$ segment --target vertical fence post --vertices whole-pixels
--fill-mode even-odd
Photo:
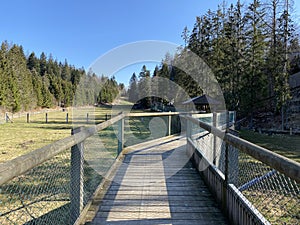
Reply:
[[[233,114],[233,122],[232,120],[233,125],[233,129],[235,129],[236,119],[236,111],[234,111]]]
[[[66,123],[70,122],[69,121],[69,115],[70,114],[66,113]]]
[[[187,138],[191,138],[192,134],[192,124],[189,120],[189,119],[186,118],[186,134]]]
[[[105,117],[105,121],[109,120],[108,119],[108,114],[106,113]]]
[[[217,153],[216,155],[217,147],[217,139],[216,135],[213,135],[213,165],[216,165],[216,161]],[[213,112],[213,127],[215,127],[216,129],[217,125],[217,113],[215,112]]]
[[[172,132],[171,129],[171,127],[172,123],[171,125],[172,120],[171,122],[172,118],[172,117],[170,114],[168,117],[168,136],[170,136]],[[170,110],[169,113],[171,112]]]
[[[8,123],[9,117],[7,111],[5,114],[5,119],[6,123]]]
[[[89,113],[87,113],[86,122],[87,123],[89,123]]]
[[[46,111],[45,118],[47,124],[48,122],[48,113]]]
[[[30,115],[31,114],[27,113],[27,123],[30,123]]]
[[[118,121],[118,153],[117,151],[118,155],[122,152],[124,145],[124,118],[122,118],[122,119]]]
[[[71,149],[71,159],[70,180],[70,219],[71,224],[74,224],[77,219],[80,215],[81,211],[83,207],[83,172],[84,154],[83,156],[84,145],[82,141],[80,144],[74,145]],[[80,132],[84,128],[81,127],[72,129],[71,133],[72,135]]]
[[[229,171],[229,145],[226,141],[225,146],[225,166],[224,171],[225,179],[223,185],[223,202],[222,207],[225,213],[227,213],[227,189],[228,185]],[[229,113],[230,112],[226,111],[226,132],[225,136],[229,131]]]

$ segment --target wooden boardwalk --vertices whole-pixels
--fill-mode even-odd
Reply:
[[[87,215],[85,224],[95,224],[130,225],[181,224],[185,225],[192,224],[228,224],[209,191],[202,180],[199,174],[193,167],[187,158],[185,148],[186,142],[185,138],[175,137],[168,137],[133,146],[125,149],[122,159],[110,174],[108,185],[96,197],[90,210]]]

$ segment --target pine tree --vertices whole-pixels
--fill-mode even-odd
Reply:
[[[47,58],[45,53],[43,51],[40,56],[39,63],[40,61],[40,66],[39,64],[40,69],[39,72],[40,70],[40,75],[43,76],[44,76],[47,70]]]
[[[151,83],[150,72],[151,71],[147,70],[146,65],[143,65],[143,66],[139,75],[138,92],[140,101],[144,108],[149,108],[151,105],[151,97],[152,99],[151,92]]]
[[[138,85],[137,81],[138,83],[137,77],[135,73],[133,73],[130,79],[129,84],[128,94],[129,96],[129,101],[134,103],[137,102],[138,98]]]
[[[266,77],[264,72],[265,66],[265,56],[266,36],[264,32],[266,25],[262,18],[264,18],[265,14],[264,8],[261,7],[259,0],[254,0],[252,4],[248,7],[248,11],[246,14],[246,38],[247,36],[246,42],[248,46],[246,53],[246,60],[247,62],[244,79],[243,107],[249,114],[251,119],[250,126],[252,126],[253,118],[253,114],[255,110],[259,108],[259,101],[265,98]]]

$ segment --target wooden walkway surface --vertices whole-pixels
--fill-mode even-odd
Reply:
[[[209,191],[202,180],[199,174],[193,167],[187,158],[185,148],[186,142],[185,138],[175,137],[168,137],[129,147],[124,150],[123,160],[118,163],[114,172],[107,178],[111,180],[107,186],[107,190],[104,190],[97,195],[86,219],[86,224],[136,225],[181,224],[185,225],[194,224],[202,225],[203,224],[228,224]]]

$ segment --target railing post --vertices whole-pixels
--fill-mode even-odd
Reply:
[[[83,207],[83,170],[84,156],[83,154],[84,146],[83,142],[79,143],[80,144],[74,145],[71,149],[71,159],[70,180],[70,219],[71,224],[74,224],[77,219],[80,215],[81,211]],[[80,127],[78,128],[72,129],[71,134],[72,132],[72,135],[80,132],[84,128]]]
[[[45,116],[45,122],[48,123],[48,113],[46,113]]]
[[[187,138],[191,138],[192,134],[192,124],[190,120],[186,118],[186,134]]]
[[[171,125],[172,121],[171,123],[172,117],[170,114],[168,117],[168,136],[170,136],[172,131],[171,132],[171,127],[172,123]],[[171,111],[170,110],[170,112],[171,112]]]
[[[70,122],[69,121],[69,115],[70,114],[66,113],[66,123]]]
[[[225,144],[225,166],[224,171],[225,179],[223,185],[223,202],[222,206],[223,210],[227,213],[227,192],[229,180],[228,181],[229,175],[229,145],[226,141]],[[229,131],[229,111],[226,111],[226,135]]]
[[[87,123],[89,123],[89,113],[87,113],[86,122]]]
[[[122,119],[118,121],[118,153],[117,151],[118,155],[122,152],[122,151],[124,147],[124,118],[122,118]]]
[[[217,153],[216,155],[217,147],[217,139],[216,135],[213,135],[213,165],[216,165],[216,159]],[[213,112],[213,127],[215,127],[216,129],[217,125],[217,113],[215,112]]]

